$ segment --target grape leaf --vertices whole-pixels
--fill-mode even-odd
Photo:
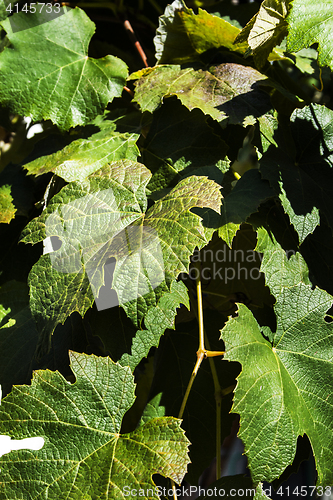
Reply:
[[[194,14],[193,10],[187,8],[182,1],[177,0],[166,7],[164,15],[159,18],[159,24],[154,41],[156,52],[156,58],[159,64],[183,64],[191,61],[200,60],[200,56],[204,54],[207,50],[225,48],[243,54],[247,49],[247,43],[234,43],[236,37],[240,30],[225,20],[213,15],[202,9],[198,8],[198,14]]]
[[[145,317],[145,323],[146,329],[137,331],[132,343],[131,354],[124,353],[119,362],[122,366],[129,366],[133,371],[143,357],[147,356],[151,347],[158,346],[160,339],[166,328],[175,329],[175,318],[177,310],[181,303],[185,305],[189,310],[189,301],[186,288],[183,282],[179,282],[172,282],[170,292],[164,293],[156,306],[149,309]]]
[[[19,498],[26,494],[29,483],[29,495],[35,497],[47,495],[50,500],[62,497],[89,498],[97,495],[106,499],[123,498],[125,486],[145,491],[141,498],[158,498],[151,475],[158,473],[180,483],[185,473],[188,462],[187,450],[189,442],[180,426],[180,421],[172,417],[155,418],[128,434],[119,434],[124,413],[133,405],[135,384],[130,370],[114,363],[111,359],[70,352],[71,367],[77,381],[73,384],[68,383],[58,372],[44,371],[35,372],[30,386],[17,386],[0,404],[0,434],[5,434],[17,439],[39,436],[46,442],[40,451],[20,450],[1,456],[2,492],[8,498]]]
[[[156,305],[159,296],[167,291],[173,279],[188,268],[190,256],[196,246],[201,248],[208,240],[202,226],[200,217],[188,211],[193,207],[207,207],[219,212],[221,196],[218,185],[208,179],[193,176],[182,181],[166,196],[157,202],[145,213],[147,206],[145,188],[151,174],[143,165],[126,160],[122,162],[114,162],[89,176],[84,183],[72,183],[62,189],[51,201],[40,217],[29,223],[22,234],[24,243],[35,243],[49,237],[57,237],[62,241],[61,249],[41,257],[31,270],[29,277],[31,309],[41,335],[41,345],[45,348],[56,325],[63,322],[72,312],[77,311],[83,316],[95,299],[99,310],[119,304],[98,302],[100,289],[104,284],[104,267],[111,256],[117,260],[113,274],[112,287],[117,291],[118,301],[138,327],[149,308]],[[174,230],[177,225],[177,238]]]
[[[24,167],[31,174],[38,176],[48,172],[53,172],[67,182],[76,181],[81,181],[89,175],[102,167],[107,163],[121,159],[127,159],[136,161],[139,151],[135,143],[140,135],[136,134],[120,133],[115,131],[116,126],[114,122],[110,121],[106,121],[103,125],[102,130],[92,135],[86,139],[79,139],[50,155],[40,157],[35,160],[24,165]]]
[[[199,108],[205,114],[220,122],[227,119],[230,124],[243,124],[246,117],[251,116],[258,117],[270,110],[271,106],[269,95],[263,91],[263,86],[276,87],[276,84],[253,68],[233,63],[226,63],[210,67],[209,71],[197,70],[190,68],[182,69],[177,65],[163,65],[132,74],[131,79],[140,78],[136,85],[134,101],[138,103],[143,111],[148,111],[152,112],[162,104],[164,98],[175,94],[184,105],[190,109]]]
[[[242,369],[235,392],[233,411],[241,415],[240,436],[244,443],[253,480],[264,480],[271,481],[279,476],[294,459],[298,436],[306,433],[311,443],[318,472],[318,484],[331,484],[333,477],[331,468],[333,435],[332,416],[333,337],[332,326],[324,320],[326,312],[332,305],[333,299],[328,293],[318,288],[312,289],[307,278],[306,266],[299,255],[288,260],[283,250],[262,230],[257,250],[264,252],[262,270],[267,271],[266,280],[276,298],[275,310],[277,325],[275,332],[268,327],[261,328],[251,313],[243,304],[239,304],[238,316],[229,320],[221,332],[226,348],[226,360],[241,362]]]
[[[141,151],[142,161],[152,172],[152,178],[147,187],[153,191],[172,186],[189,172],[196,175],[196,169],[218,163],[226,154],[227,146],[207,123],[207,119],[200,110],[196,109],[190,112],[186,107],[181,105],[180,101],[173,98],[166,101],[161,108],[154,113],[153,120]]]
[[[9,223],[15,217],[16,209],[13,203],[13,198],[11,194],[11,185],[4,185],[0,187],[0,223]]]
[[[228,248],[232,248],[232,244],[233,240],[236,235],[237,232],[240,228],[240,224],[233,223],[231,222],[227,222],[222,225],[218,230],[218,234],[221,239],[230,247]]]
[[[144,329],[137,330],[130,319],[129,319],[121,308],[117,307],[102,311],[98,311],[94,309],[89,310],[83,321],[88,322],[90,329],[94,335],[98,335],[103,343],[105,353],[124,366],[130,366],[132,372],[142,359],[148,356],[151,347],[158,346],[160,339],[166,328],[173,329],[177,310],[182,303],[184,309],[189,307],[187,289],[182,281],[178,282],[174,280],[171,284],[170,291],[164,292],[160,299],[149,308],[144,318]]]
[[[239,34],[235,40],[239,42],[246,40],[251,48],[254,55],[254,60],[259,68],[263,67],[269,55],[275,46],[280,44],[287,33],[287,24],[285,19],[288,12],[288,4],[289,0],[264,0],[258,12],[249,22]]]
[[[155,417],[161,417],[165,415],[165,408],[160,405],[162,394],[162,392],[151,399],[146,405],[141,417],[140,422],[142,424],[143,424]]]
[[[333,26],[332,13],[333,0],[328,0],[325,4],[317,0],[293,0],[291,11],[287,18],[288,26],[287,48],[289,52],[296,52],[304,48],[307,48],[316,43],[319,43],[318,52],[318,60],[321,67],[326,65],[333,69],[333,48],[331,35]]]
[[[313,206],[312,211],[304,215],[297,215],[293,209],[292,205],[286,194],[286,192],[283,186],[282,182],[279,182],[280,189],[280,193],[279,197],[282,204],[286,212],[289,216],[290,220],[298,234],[300,244],[304,241],[307,236],[315,231],[316,227],[320,224],[320,218],[319,209],[315,206]]]
[[[286,132],[285,127],[281,125],[274,135],[277,147],[272,144],[260,160],[260,169],[263,178],[268,180],[275,191],[279,196],[283,206],[299,236],[299,240],[303,241],[308,234],[313,232],[319,221],[319,209],[327,218],[329,224],[333,229],[333,208],[332,199],[329,187],[330,181],[333,177],[332,162],[333,140],[333,112],[325,107],[314,104],[294,111],[291,117],[290,127]]]
[[[309,274],[307,266],[301,254],[292,250],[286,252],[277,242],[273,235],[268,233],[265,229],[259,228],[257,232],[258,240],[255,250],[263,254],[260,271],[265,274],[265,280],[270,289],[272,294],[277,298],[284,288],[296,286],[298,284],[302,283],[310,285]]]
[[[323,485],[331,484],[333,480],[331,464],[333,457],[331,445],[333,441],[332,410],[332,379],[333,375],[332,354],[333,350],[332,329],[324,320],[325,314],[332,304],[332,297],[320,289],[311,290],[311,287],[301,284],[282,291],[275,306],[278,325],[272,344],[263,337],[260,327],[247,307],[239,303],[238,317],[230,319],[221,333],[226,345],[226,359],[230,361],[239,361],[243,367],[235,392],[233,411],[241,415],[241,427],[239,435],[244,442],[253,481],[265,480],[270,481],[280,476],[286,467],[293,462],[296,450],[297,437],[306,433],[311,443],[318,473],[318,484]]]
[[[174,0],[171,4],[166,6],[165,10],[163,15],[159,17],[159,25],[156,31],[156,35],[154,39],[154,43],[156,51],[155,56],[158,63],[163,63],[163,59],[166,59],[168,63],[174,62],[176,61],[180,63],[185,59],[186,61],[186,54],[193,54],[193,49],[189,40],[184,31],[181,20],[177,15],[178,12],[183,9],[188,10],[183,0]]]
[[[260,204],[267,199],[274,196],[274,190],[270,187],[268,182],[262,180],[260,174],[257,169],[251,169],[246,172],[237,182],[233,190],[224,198],[222,207],[221,220],[221,226],[218,233],[221,238],[231,247],[232,241],[241,223],[245,222],[250,215],[257,210]]]
[[[1,22],[10,44],[0,55],[1,80],[0,93],[1,103],[10,107],[14,112],[30,117],[35,121],[49,118],[61,129],[66,130],[77,125],[84,125],[103,112],[107,104],[115,97],[121,95],[127,74],[127,65],[121,60],[112,56],[107,56],[101,59],[92,59],[87,56],[89,42],[95,30],[94,24],[82,10],[75,8],[50,21],[45,9],[40,13],[29,16],[21,12]],[[11,22],[14,18],[17,31],[13,31]],[[25,42],[29,38],[29,45]]]

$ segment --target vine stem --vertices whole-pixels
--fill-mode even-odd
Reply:
[[[124,86],[124,90],[130,94],[132,96],[130,97],[134,97],[134,92],[126,86]]]
[[[203,359],[224,355],[226,351],[213,351],[205,349],[205,341],[207,342],[207,346],[209,347],[209,343],[204,331],[203,312],[201,278],[201,269],[200,262],[196,262],[194,265],[197,270],[196,284],[197,302],[197,310],[195,313],[197,317],[199,326],[199,348],[197,352],[197,359],[184,395],[182,403],[179,411],[178,418],[181,419],[183,415],[192,386]],[[221,442],[221,407],[222,391],[218,379],[214,361],[209,359],[211,369],[214,383],[217,419],[216,428],[216,450],[218,450],[216,455],[217,463],[217,480],[220,476],[221,466],[220,450]],[[174,500],[177,500],[177,496],[175,482],[171,480]]]
[[[215,364],[214,360],[209,356],[209,360],[210,368],[212,373],[214,388],[214,393],[216,405],[216,481],[221,477],[221,417],[221,412],[222,390],[219,381]],[[206,335],[205,339],[207,347],[210,347],[208,338]]]
[[[124,26],[128,34],[130,39],[134,45],[141,58],[143,62],[145,67],[148,67],[147,57],[141,45],[137,39],[137,38],[133,29],[128,19],[124,21]]]

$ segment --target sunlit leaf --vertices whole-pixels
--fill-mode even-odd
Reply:
[[[76,379],[74,385],[68,382],[57,372],[35,371],[31,386],[17,386],[0,404],[0,434],[5,434],[17,439],[37,436],[44,439],[44,446],[37,451],[20,450],[1,456],[2,491],[6,498],[24,497],[29,483],[29,494],[37,497],[47,492],[48,498],[54,500],[72,495],[78,498],[86,498],[98,495],[107,499],[122,498],[127,487],[143,490],[142,498],[158,498],[151,475],[158,473],[180,483],[185,473],[188,462],[187,450],[189,442],[180,426],[180,421],[172,417],[154,418],[128,435],[119,433],[124,414],[134,404],[134,379],[129,368],[124,368],[108,359],[70,352],[71,367]]]
[[[7,19],[1,23],[11,44],[0,55],[1,82],[0,97],[2,104],[10,107],[14,112],[31,117],[35,121],[49,118],[62,129],[66,130],[77,125],[85,124],[103,111],[108,103],[115,97],[121,95],[127,74],[127,66],[123,61],[110,55],[97,60],[88,57],[88,46],[95,29],[94,24],[81,9],[77,8],[66,11],[61,15],[50,20],[50,15],[45,10],[28,17],[24,12],[14,14],[15,18]],[[28,36],[30,44],[25,44]],[[15,30],[12,29],[15,20]]]
[[[331,34],[333,26],[332,11],[333,4],[332,0],[323,3],[318,0],[294,0],[291,4],[292,6],[291,11],[287,19],[288,25],[288,30],[287,47],[290,52],[296,52],[304,48],[307,48],[318,42],[318,60],[321,67],[326,65],[333,69],[333,47]]]

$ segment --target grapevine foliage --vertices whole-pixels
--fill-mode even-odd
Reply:
[[[195,486],[235,426],[239,414],[238,435],[243,443],[250,475],[219,477],[211,488],[251,488],[251,498],[267,498],[261,486],[264,481],[277,485],[301,465],[300,442],[307,440],[315,461],[317,487],[333,486],[333,319],[333,252],[333,118],[330,79],[333,61],[331,2],[274,0],[237,5],[227,2],[174,0],[170,5],[160,0],[125,6],[125,2],[60,4],[1,3],[0,94],[0,398],[0,439],[43,438],[43,447],[0,448],[0,499],[120,499],[127,496],[159,499],[160,488],[185,480]],[[199,351],[204,358],[185,404],[184,395]]]

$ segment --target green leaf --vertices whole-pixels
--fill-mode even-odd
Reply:
[[[312,233],[319,222],[319,209],[327,218],[329,224],[333,229],[333,207],[330,187],[333,176],[332,166],[333,136],[333,112],[328,108],[314,104],[294,111],[291,117],[291,122],[288,131],[282,125],[274,136],[277,146],[271,145],[260,160],[260,170],[264,179],[268,179],[271,185],[279,196],[282,204],[291,221],[299,235],[299,240],[303,241],[308,234]]]
[[[255,250],[263,254],[260,271],[265,274],[265,280],[270,289],[272,294],[277,298],[281,293],[283,289],[295,286],[301,283],[310,284],[308,268],[303,258],[300,253],[293,250],[286,251],[281,247],[272,234],[269,234],[264,228],[259,228],[258,233],[258,242]]]
[[[170,63],[178,60],[179,63],[187,60],[189,55],[193,58],[193,48],[189,39],[183,27],[181,18],[177,15],[180,10],[185,9],[186,11],[190,11],[182,0],[174,0],[171,4],[166,6],[164,14],[159,17],[159,25],[156,31],[156,35],[154,39],[154,43],[156,51],[155,56],[159,64],[165,58],[169,64]],[[194,52],[194,59],[196,55]]]
[[[0,187],[0,223],[9,223],[15,217],[16,209],[13,203],[13,198],[11,194],[11,185],[4,185]]]
[[[231,222],[227,222],[218,229],[218,234],[221,239],[230,247],[228,248],[232,248],[232,244],[233,240],[236,235],[237,232],[240,228],[240,224],[236,224]]]
[[[201,218],[189,212],[192,207],[207,207],[219,212],[221,196],[218,185],[208,179],[193,176],[182,181],[166,196],[157,202],[145,213],[147,205],[145,189],[150,177],[149,171],[142,165],[127,160],[122,162],[115,162],[92,174],[82,183],[72,183],[62,189],[51,201],[40,217],[28,224],[22,234],[24,243],[35,243],[49,237],[58,237],[62,243],[60,250],[42,256],[32,269],[29,278],[31,309],[41,335],[41,345],[45,348],[54,329],[58,323],[63,323],[72,312],[77,311],[83,316],[95,299],[99,310],[119,304],[112,299],[106,303],[99,296],[100,289],[104,284],[104,266],[110,257],[117,259],[113,275],[112,287],[117,291],[118,301],[138,327],[149,308],[156,305],[159,297],[168,290],[164,280],[169,286],[179,273],[188,270],[190,256],[196,246],[201,248],[208,240],[201,224]],[[175,223],[178,229],[177,238],[173,238]]]
[[[277,146],[274,136],[278,127],[278,123],[277,118],[269,114],[267,114],[258,118],[258,122],[260,133],[260,142],[257,146],[262,154],[267,151],[268,147],[272,145]],[[254,141],[255,144],[255,138]]]
[[[289,216],[291,224],[293,225],[298,234],[299,238],[299,243],[301,244],[309,234],[313,233],[316,228],[320,223],[320,218],[319,209],[314,206],[311,211],[305,215],[297,215],[294,211],[292,207],[291,203],[286,194],[286,191],[284,190],[282,182],[279,182],[281,192],[279,196],[281,202],[286,212]]]
[[[294,54],[296,67],[303,73],[313,74],[315,71],[315,65],[318,57],[318,53],[313,47],[308,49],[303,49]]]
[[[288,26],[287,48],[289,52],[296,52],[304,48],[307,48],[316,43],[319,43],[318,52],[318,61],[321,66],[328,65],[332,70],[333,66],[333,60],[332,56],[333,50],[332,39],[331,35],[333,27],[333,22],[331,12],[333,5],[332,0],[323,3],[318,0],[293,0],[290,14],[287,18]]]
[[[109,56],[97,60],[87,57],[89,42],[95,30],[94,24],[82,10],[75,8],[63,13],[60,17],[50,20],[46,11],[28,16],[22,11],[1,23],[11,44],[0,55],[1,80],[0,97],[2,104],[8,106],[15,112],[25,116],[29,116],[35,121],[49,118],[61,129],[66,130],[77,125],[85,125],[98,114],[102,113],[108,103],[121,94],[127,75],[127,65],[117,57]],[[11,28],[13,20],[15,21],[15,31]],[[29,38],[29,45],[25,42]]]
[[[175,329],[175,317],[180,304],[184,304],[189,310],[189,301],[186,287],[183,282],[177,282],[173,281],[171,285],[171,291],[163,294],[156,306],[149,309],[145,317],[145,323],[146,329],[137,331],[132,343],[131,354],[124,353],[119,362],[122,366],[130,366],[133,372],[135,368],[144,357],[148,356],[151,347],[157,347],[161,337],[166,329]]]
[[[19,216],[29,217],[34,204],[36,186],[31,178],[28,178],[21,165],[14,165],[11,163],[0,173],[0,198],[3,202],[3,205],[0,201],[0,217],[4,217],[6,213],[5,207],[11,196],[12,197],[11,204],[11,208],[15,210],[15,219]],[[8,192],[7,196],[4,194]],[[3,207],[2,211],[1,204]]]
[[[145,424],[145,423],[154,418],[163,417],[165,414],[165,408],[162,406],[160,406],[161,396],[162,398],[162,393],[160,393],[150,400],[147,404],[142,414],[141,421],[140,420],[141,425]]]
[[[2,20],[6,18],[9,14],[6,10],[7,4],[6,6],[5,0],[0,0],[0,20]]]
[[[198,8],[198,14],[194,14],[193,10],[187,8],[181,0],[176,0],[172,4],[167,6],[164,15],[159,18],[159,25],[154,40],[156,51],[156,58],[159,64],[182,64],[191,61],[200,60],[200,56],[204,54],[207,50],[225,48],[243,54],[247,49],[247,44],[242,43],[238,44],[234,42],[240,30],[225,20],[213,15],[202,9]]]
[[[250,67],[232,63],[225,63],[216,66],[212,66],[209,71],[197,70],[191,68],[183,69],[179,66],[175,65],[158,66],[143,72],[143,76],[137,83],[134,101],[138,103],[143,111],[154,112],[162,103],[165,97],[175,94],[188,109],[200,108],[203,113],[207,114],[217,121],[224,121],[233,124],[242,124],[249,115],[256,117],[260,116],[271,109],[271,105],[269,95],[263,91],[262,86],[275,86],[275,84],[264,75]],[[135,74],[131,76],[135,78],[140,75]]]
[[[180,483],[185,473],[188,462],[187,450],[189,442],[180,426],[180,421],[172,417],[155,418],[128,434],[119,434],[123,417],[134,401],[134,380],[129,368],[124,368],[108,359],[70,352],[71,367],[77,381],[73,384],[68,383],[58,372],[42,371],[35,372],[30,386],[17,386],[2,402],[0,409],[0,432],[16,439],[38,436],[44,439],[44,447],[38,451],[14,451],[1,457],[2,490],[6,498],[18,498],[26,494],[29,481],[29,494],[36,497],[47,493],[49,500],[72,495],[78,498],[91,498],[97,495],[106,499],[123,498],[125,487],[145,490],[142,498],[158,499],[151,474],[159,473]],[[153,492],[146,492],[153,487]]]
[[[192,176],[181,180],[174,189],[164,197],[156,202],[148,211],[145,220],[147,224],[158,232],[164,257],[166,276],[176,277],[182,272],[188,272],[189,261],[195,247],[202,248],[208,241],[203,228],[200,222],[201,218],[189,210],[194,207],[202,207],[209,208],[220,214],[221,199],[220,188],[215,182],[204,177]],[[178,227],[175,233],[175,223]]]
[[[274,190],[270,187],[268,182],[261,179],[260,174],[257,169],[251,169],[246,172],[237,182],[233,190],[224,198],[222,207],[221,222],[221,226],[218,232],[219,236],[231,247],[232,241],[240,224],[246,221],[249,216],[256,211],[261,203],[269,198],[274,196]]]
[[[79,139],[74,141],[61,150],[47,156],[42,156],[35,160],[23,166],[31,174],[38,176],[51,171],[68,182],[77,181],[81,181],[89,175],[104,166],[104,165],[113,161],[126,159],[136,161],[139,151],[135,143],[140,135],[136,134],[120,133],[115,131],[115,123],[110,121],[104,122],[102,130],[92,135],[87,139]]]
[[[143,165],[127,160],[123,162],[114,162],[93,174],[82,184],[73,182],[61,190],[59,194],[53,197],[47,208],[38,219],[31,221],[22,233],[22,241],[33,244],[52,236],[60,239],[62,244],[60,250],[42,256],[32,269],[29,276],[30,296],[30,306],[41,335],[41,343],[47,346],[49,337],[58,323],[63,323],[72,312],[78,311],[82,317],[98,296],[99,290],[104,283],[104,265],[109,257],[113,257],[114,251],[110,250],[114,236],[143,215],[147,203],[144,192],[150,175]]]
[[[240,42],[246,39],[254,55],[254,60],[259,68],[263,67],[266,62],[269,55],[275,46],[279,45],[287,33],[287,24],[285,20],[288,12],[288,6],[289,0],[264,0],[257,14],[250,21],[240,33],[235,40]]]
[[[196,174],[198,169],[205,166],[214,166],[226,155],[227,146],[207,123],[207,119],[200,110],[195,109],[191,112],[176,99],[168,99],[159,110],[154,113],[149,132],[143,144],[141,153],[142,161],[151,171],[153,175],[148,185],[151,191],[160,190],[174,185],[187,173]],[[201,176],[201,171],[197,174]]]
[[[297,437],[306,433],[311,443],[318,473],[318,484],[323,485],[331,484],[333,480],[331,464],[333,457],[331,444],[333,440],[332,412],[333,342],[332,326],[324,321],[325,312],[332,306],[333,297],[318,288],[312,290],[310,286],[301,283],[291,288],[284,288],[278,297],[275,307],[277,322],[276,332],[270,335],[271,343],[263,337],[260,327],[247,307],[239,303],[238,318],[231,318],[221,333],[226,346],[226,360],[239,361],[242,365],[242,370],[235,392],[233,411],[241,415],[241,426],[239,436],[243,440],[253,481],[265,480],[270,481],[278,477],[295,457]]]

